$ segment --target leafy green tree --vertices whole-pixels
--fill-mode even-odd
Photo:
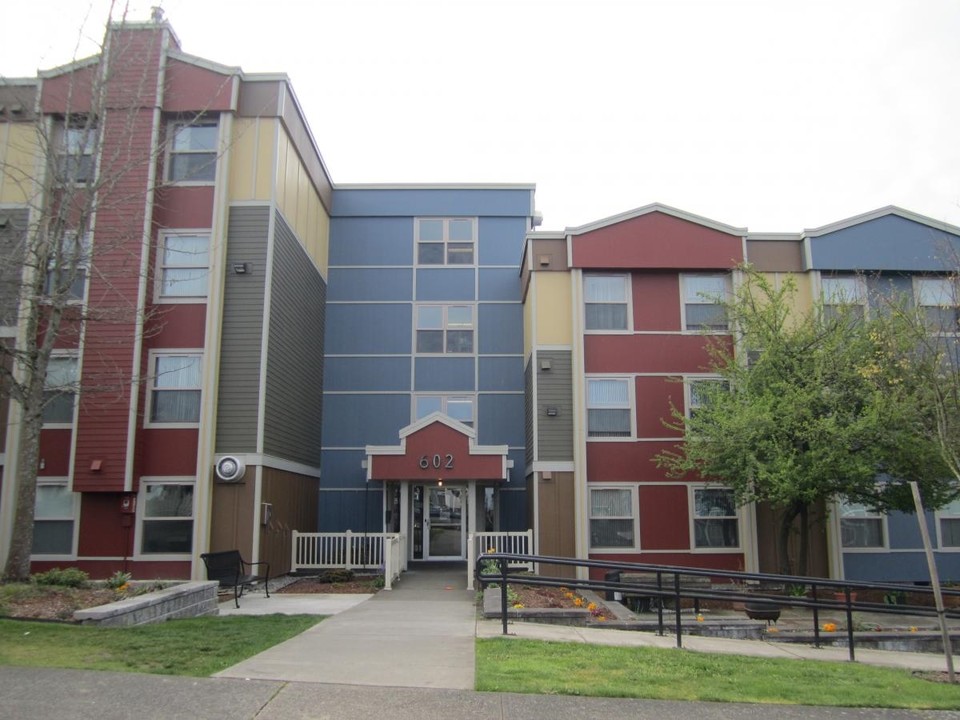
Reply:
[[[938,507],[953,497],[948,470],[931,429],[937,422],[929,384],[928,357],[917,349],[916,338],[905,321],[910,312],[888,313],[865,319],[859,306],[832,306],[829,314],[820,305],[805,312],[797,308],[795,283],[789,278],[776,288],[768,278],[745,267],[742,281],[726,308],[737,335],[735,344],[711,343],[711,365],[723,382],[699,384],[701,404],[690,418],[675,407],[668,425],[685,436],[682,445],[655,458],[673,477],[694,476],[732,488],[739,503],[768,502],[780,516],[778,552],[781,573],[794,573],[786,545],[796,519],[800,519],[801,547],[798,572],[806,572],[806,554],[809,543],[809,510],[817,502],[843,498],[881,510],[913,510],[908,480],[919,481],[928,507]]]

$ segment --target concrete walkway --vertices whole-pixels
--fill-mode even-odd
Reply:
[[[474,592],[464,589],[464,567],[459,564],[407,570],[391,591],[383,591],[336,614],[303,633],[220,673],[217,677],[378,686],[462,689],[472,689],[474,685],[474,647],[476,612]],[[275,595],[257,604],[279,610],[289,596]],[[241,611],[253,605],[252,597],[241,599]]]

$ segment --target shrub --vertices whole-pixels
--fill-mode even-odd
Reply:
[[[46,585],[70,587],[78,588],[83,587],[87,584],[89,577],[87,573],[75,567],[64,569],[54,568],[48,571],[31,575],[32,582],[38,585]]]
[[[132,576],[129,572],[116,571],[114,574],[104,581],[105,587],[119,591],[126,590],[128,586]]]
[[[319,574],[317,580],[324,583],[350,582],[354,579],[354,575],[353,571],[345,569],[330,569]]]

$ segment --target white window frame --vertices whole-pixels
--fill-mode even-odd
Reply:
[[[173,561],[190,559],[193,553],[197,518],[197,485],[196,478],[189,476],[166,476],[146,477],[140,479],[139,490],[137,499],[134,556],[135,560],[148,561]],[[193,488],[190,520],[192,524],[191,529],[191,549],[183,553],[143,553],[144,527],[146,522],[180,521],[189,519],[183,516],[159,517],[150,517],[146,516],[147,494],[148,486],[167,485],[189,486]]]
[[[156,376],[155,371],[157,358],[169,356],[189,356],[198,358],[201,366],[201,383],[198,387],[182,388],[160,388],[159,392],[169,391],[174,392],[178,390],[199,390],[201,395],[201,405],[203,396],[202,375],[204,356],[202,349],[193,348],[189,349],[173,349],[151,350],[148,355],[148,372],[145,384],[146,388],[146,396],[144,406],[144,427],[160,429],[199,428],[199,420],[191,422],[157,422],[151,420],[154,400],[154,393],[159,390],[155,387]]]
[[[924,312],[924,321],[926,321],[926,308],[949,309],[953,310],[956,318],[960,313],[960,304],[958,296],[957,279],[949,276],[929,277],[915,277],[913,279],[914,300],[917,308]],[[924,300],[924,285],[936,283],[941,286],[941,290],[933,294],[949,302],[932,303]],[[960,323],[954,322],[951,329],[947,329],[942,326],[935,328],[931,328],[934,334],[940,334],[946,336],[952,336],[960,334]]]
[[[636,384],[633,376],[613,375],[587,375],[585,379],[585,384],[584,388],[585,396],[584,402],[585,406],[584,430],[587,442],[627,442],[636,439]],[[590,437],[590,430],[589,413],[591,409],[628,409],[630,426],[628,435],[618,436],[602,436]],[[627,383],[627,407],[592,407],[590,403],[590,381],[606,381],[621,381]]]
[[[73,406],[71,420],[68,422],[53,422],[43,421],[43,429],[70,429],[74,427],[76,422],[80,392],[80,356],[78,351],[74,350],[55,350],[51,353],[50,362],[54,362],[66,359],[71,359],[74,361],[75,371],[72,394],[73,396]],[[52,388],[47,388],[46,380],[49,379],[49,364],[48,366],[48,376],[45,380],[44,393],[54,389]]]
[[[440,411],[452,418],[448,413],[448,403],[452,401],[465,401],[469,400],[471,404],[471,418],[470,423],[466,426],[476,429],[477,423],[477,398],[476,394],[464,393],[417,393],[413,395],[412,410],[412,421],[415,422],[423,418],[417,416],[417,400],[424,398],[439,398],[441,407]]]
[[[837,503],[836,510],[838,514],[838,525],[841,550],[844,553],[876,553],[889,551],[889,536],[888,519],[886,514],[874,512],[862,503],[849,502],[841,498]],[[863,515],[852,517],[851,520],[869,520],[881,522],[882,544],[874,546],[849,546],[845,544],[843,534],[844,506],[858,507],[862,508]]]
[[[206,302],[209,294],[211,231],[207,229],[165,229],[159,233],[156,256],[156,266],[154,288],[154,303],[159,304],[200,304]],[[187,264],[165,263],[165,252],[167,241],[173,237],[205,237],[207,241],[207,259],[206,263]],[[164,294],[164,273],[166,269],[181,270],[190,270],[201,269],[205,271],[207,282],[202,295],[190,295]]]
[[[72,522],[71,539],[71,548],[69,553],[63,554],[35,554],[31,552],[31,560],[36,561],[47,561],[70,560],[76,559],[79,530],[78,514],[80,494],[72,491],[69,477],[37,477],[37,484],[38,488],[45,486],[61,486],[71,493],[71,516],[63,516],[39,518],[35,516],[34,528],[38,522],[61,522],[68,521]]]
[[[821,272],[820,277],[820,297],[824,318],[827,319],[828,313],[827,308],[834,308],[846,306],[858,307],[862,308],[862,314],[865,319],[868,314],[868,290],[865,280],[862,276],[848,273],[828,275]],[[839,297],[834,294],[828,295],[824,284],[834,280],[853,281],[854,287],[849,300],[846,293]],[[844,302],[829,302],[840,298]]]
[[[690,538],[690,551],[699,554],[718,554],[743,552],[743,530],[745,526],[743,515],[740,507],[736,507],[733,516],[697,516],[696,493],[700,491],[724,491],[734,493],[730,487],[706,485],[688,485],[689,526]],[[696,533],[697,521],[708,520],[712,519],[721,520],[737,520],[737,546],[698,546],[696,540]]]
[[[66,305],[85,305],[88,297],[92,246],[92,233],[85,232],[81,241],[81,252],[77,260],[76,270],[82,273],[83,283],[83,290],[80,296],[70,295],[66,298]],[[51,257],[45,272],[44,285],[44,302],[50,303],[49,295],[51,280],[51,274],[54,270],[55,258]],[[65,231],[61,242],[65,245],[76,242],[78,235],[77,231]]]
[[[173,120],[168,122],[164,163],[164,177],[166,182],[178,186],[207,186],[215,184],[217,177],[218,164],[220,148],[220,123],[217,117],[199,118],[191,120]],[[173,179],[172,173],[175,156],[191,154],[200,155],[212,154],[213,178],[209,179]],[[198,128],[200,127],[215,127],[217,131],[217,140],[213,150],[174,150],[176,135],[180,128]]]
[[[415,233],[414,244],[415,266],[429,268],[451,267],[455,268],[459,267],[466,268],[476,267],[478,263],[478,217],[455,217],[421,217],[415,218]],[[443,246],[443,263],[425,263],[420,261],[420,243]],[[472,247],[471,262],[467,263],[450,263],[450,257],[451,245],[465,245],[469,243]],[[421,240],[421,222],[440,222],[442,226],[442,240]],[[452,222],[469,222],[471,227],[471,237],[469,241],[451,239],[450,227]]]
[[[478,343],[477,332],[477,307],[475,303],[466,302],[462,303],[419,303],[414,306],[414,329],[413,350],[415,355],[438,357],[444,356],[457,357],[467,357],[476,356]],[[471,324],[470,329],[472,336],[471,348],[470,352],[447,352],[447,332],[452,331],[465,331],[466,328],[450,326],[449,317],[450,308],[469,308],[471,313]],[[421,352],[418,347],[418,335],[421,330],[428,332],[442,332],[443,348],[442,352]],[[432,308],[441,308],[441,328],[419,328],[420,308]]]
[[[632,285],[630,274],[584,273],[583,278],[583,334],[632,334],[633,330]],[[609,329],[597,328],[589,328],[587,318],[587,305],[625,305],[626,324],[624,328],[613,328]],[[593,302],[588,299],[588,285],[591,278],[618,278],[623,282],[624,298],[623,302]]]
[[[96,144],[96,134],[100,131],[97,122],[91,122],[88,128],[87,118],[82,117],[72,118],[66,117],[56,123],[56,146],[54,162],[54,173],[58,181],[65,184],[84,185],[96,181],[97,174],[96,159],[94,152]],[[84,159],[89,158],[89,175],[72,181],[65,176],[64,168],[68,160],[77,158],[82,169]],[[72,138],[76,138],[76,146],[72,148],[73,143]]]
[[[687,288],[689,279],[696,278],[713,278],[722,279],[724,286],[724,300],[728,299],[732,292],[732,279],[730,273],[724,272],[714,272],[710,273],[680,273],[680,296],[682,329],[684,333],[709,334],[721,335],[730,333],[729,320],[727,318],[724,329],[714,328],[703,328],[696,326],[692,326],[688,323],[687,310],[687,305],[720,305],[720,302],[708,302],[708,298],[698,295],[687,299]]]
[[[606,554],[635,554],[641,551],[639,512],[639,487],[638,483],[616,482],[595,483],[587,482],[587,516],[589,551]],[[633,544],[629,546],[597,546],[593,544],[592,520],[623,520],[632,519]],[[594,518],[593,513],[592,490],[617,490],[630,491],[630,500],[631,516],[602,516]]]
[[[701,407],[700,403],[695,406],[693,401],[694,397],[693,386],[700,383],[711,382],[725,384],[729,387],[729,383],[720,375],[686,375],[684,378],[684,411],[685,417],[690,418],[693,409]]]
[[[943,520],[960,523],[960,498],[939,509],[935,513],[935,520],[937,540],[937,550],[944,552],[960,552],[960,544],[954,545],[945,545],[942,524]],[[956,506],[955,509],[950,506]]]

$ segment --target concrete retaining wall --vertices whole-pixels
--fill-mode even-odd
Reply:
[[[214,581],[199,581],[182,583],[160,590],[97,607],[76,611],[74,618],[83,624],[105,626],[134,626],[161,622],[171,619],[218,614],[217,591],[218,583]]]

